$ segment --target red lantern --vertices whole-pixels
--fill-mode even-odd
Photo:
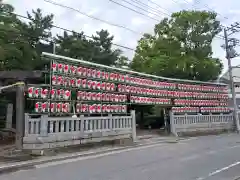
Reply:
[[[109,91],[111,90],[111,84],[110,83],[106,83],[106,90]]]
[[[76,74],[77,68],[76,66],[71,65],[70,68],[71,74],[74,74],[72,75]]]
[[[96,76],[99,80],[101,77],[101,71],[97,71],[96,74]]]
[[[87,70],[84,66],[82,69],[82,76],[87,76]]]
[[[62,106],[62,112],[67,113],[71,112],[70,111],[70,104],[68,103],[64,103]]]
[[[71,87],[75,87],[76,85],[76,79],[75,78],[71,78],[70,81],[70,83]]]
[[[81,82],[82,80],[81,79],[77,79],[76,82],[76,87],[80,88],[81,86]]]
[[[87,84],[87,80],[85,79],[83,79],[82,82],[82,87],[85,88],[86,88]]]
[[[105,72],[105,79],[108,80],[109,80],[109,73],[107,72]]]
[[[94,89],[95,90],[97,86],[97,82],[96,81],[92,81],[92,85],[91,83],[92,89]]]
[[[101,113],[102,111],[102,106],[103,105],[99,104],[97,106],[97,113]]]
[[[58,67],[58,72],[61,73],[63,72],[63,64],[60,64],[59,62]]]
[[[58,76],[57,79],[57,85],[62,85],[63,83],[63,77],[62,76]]]
[[[65,64],[64,67],[64,72],[65,74],[69,73],[69,65]]]
[[[41,92],[41,98],[46,99],[48,96],[48,89],[42,89]]]
[[[92,77],[95,78],[96,78],[96,70],[94,68],[91,73]]]
[[[94,101],[96,101],[96,93],[93,92],[91,96],[91,99]]]
[[[87,67],[86,72],[87,77],[91,77],[92,75],[92,69],[88,69]]]
[[[102,94],[101,93],[97,93],[96,98],[97,101],[101,101],[102,97]]]
[[[41,103],[40,102],[36,102],[35,105],[35,112],[41,112]]]
[[[52,65],[52,70],[53,72],[57,72],[57,65],[58,64],[54,63]]]
[[[115,85],[116,84],[112,83],[110,85],[110,90],[113,91],[115,90]]]
[[[77,75],[80,76],[82,75],[82,67],[77,67]]]
[[[101,88],[104,92],[106,89],[106,84],[107,83],[103,82],[101,84]]]

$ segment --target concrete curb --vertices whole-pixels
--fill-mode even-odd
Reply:
[[[135,144],[122,147],[110,148],[103,150],[96,151],[90,152],[80,153],[76,153],[69,155],[61,156],[57,156],[50,158],[45,158],[33,160],[22,162],[17,163],[13,163],[2,166],[0,166],[0,175],[7,173],[15,172],[20,170],[33,169],[34,169],[36,165],[45,164],[45,163],[62,161],[65,160],[69,159],[73,159],[81,157],[85,157],[90,156],[97,155],[110,152],[113,151],[115,151],[127,149],[132,149],[138,147],[149,145],[152,145],[162,143],[176,143],[181,140],[178,139],[174,141],[173,140],[169,141],[170,140],[162,140],[153,142],[138,144],[135,143]]]

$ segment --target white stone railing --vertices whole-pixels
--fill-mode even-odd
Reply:
[[[209,114],[211,115],[187,115],[189,114],[181,115],[176,115],[172,113],[171,113],[170,117],[171,127],[171,132],[176,135],[180,133],[196,132],[200,132],[220,130],[230,130],[234,128],[233,116],[232,114],[228,114],[224,115],[224,114],[215,115]]]
[[[30,114],[25,114],[25,134],[23,140],[23,149],[40,149],[60,147],[81,144],[91,142],[100,142],[104,140],[113,140],[117,139],[132,138],[134,142],[136,139],[136,134],[135,111],[131,111],[131,114],[128,116],[111,116],[113,115],[94,117],[86,117],[82,115],[76,118],[70,117],[48,117],[47,115],[43,115],[39,118],[33,118],[28,115]]]

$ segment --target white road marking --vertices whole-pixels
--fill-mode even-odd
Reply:
[[[220,169],[214,171],[210,173],[205,177],[200,177],[195,180],[204,180],[217,174],[227,170],[240,164],[240,161],[238,161],[234,163]]]

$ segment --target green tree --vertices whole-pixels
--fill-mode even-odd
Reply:
[[[50,14],[45,16],[42,14],[42,10],[38,8],[38,9],[32,11],[31,13],[27,12],[27,16],[31,21],[27,22],[29,23],[24,23],[22,22],[24,29],[25,37],[28,41],[32,48],[36,51],[37,55],[37,60],[35,64],[33,64],[33,69],[43,69],[45,63],[49,63],[50,62],[45,62],[41,60],[40,56],[42,52],[48,52],[52,53],[53,51],[52,33],[51,32],[53,24],[53,14]]]
[[[19,70],[31,69],[31,64],[35,62],[36,58],[36,54],[35,52],[31,47],[28,42],[25,38],[23,31],[23,25],[21,21],[13,14],[14,10],[14,9],[11,5],[4,3],[0,0],[0,53],[1,51],[0,60],[0,70],[6,70],[21,69]]]
[[[212,57],[212,49],[211,44],[215,36],[221,31],[220,22],[216,20],[216,13],[205,11],[180,11],[172,14],[170,19],[166,18],[162,20],[159,24],[155,25],[154,31],[154,35],[145,34],[139,41],[136,49],[136,53],[130,67],[136,70],[167,77],[187,79],[207,81],[217,79],[222,70],[222,62],[218,59]]]
[[[114,38],[114,36],[110,36],[109,32],[106,30],[100,30],[102,31],[97,31],[95,36],[92,36],[93,40],[94,47],[95,51],[94,56],[92,60],[93,62],[111,66],[111,65],[115,65],[115,64],[119,58],[122,52],[118,49],[114,49],[114,51],[112,47],[112,42]]]
[[[58,46],[57,51],[57,53],[61,55],[84,60],[106,65],[114,65],[119,62],[120,57],[121,59],[121,54],[122,52],[118,49],[113,50],[112,45],[113,36],[112,35],[111,37],[108,31],[102,30],[98,32],[96,32],[96,35],[91,38],[86,38],[84,32],[78,33],[73,32],[71,33],[64,32],[62,36],[58,34],[55,41]]]

